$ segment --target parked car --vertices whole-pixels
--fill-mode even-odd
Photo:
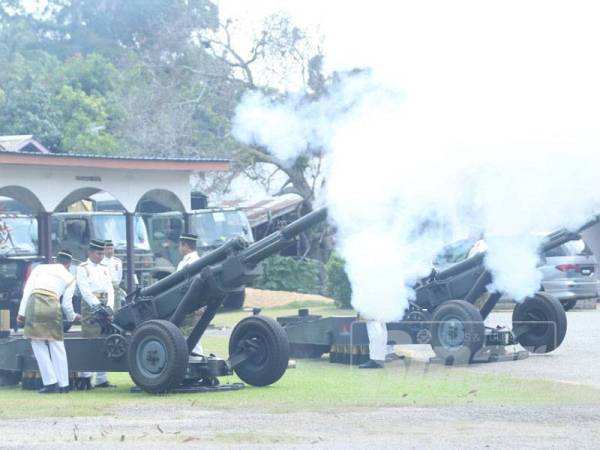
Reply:
[[[599,294],[600,283],[598,279],[598,262],[588,246],[583,240],[579,239],[562,245],[541,255],[539,269],[543,275],[541,289],[556,297],[567,311],[572,309],[580,299],[597,298]],[[471,239],[463,239],[452,243],[444,247],[434,260],[433,264],[436,269],[441,270],[466,259],[476,252],[474,248],[481,245],[481,240]]]

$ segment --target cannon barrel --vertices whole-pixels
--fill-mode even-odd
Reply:
[[[253,265],[278,252],[292,241],[294,237],[320,222],[325,220],[327,216],[327,208],[321,208],[310,213],[295,221],[276,232],[249,246],[242,238],[238,238],[230,240],[220,247],[204,255],[195,262],[151,285],[140,290],[138,295],[142,297],[152,297],[162,293],[198,274],[206,267],[216,265],[223,261],[231,254],[239,254],[242,264]]]
[[[274,233],[252,245],[243,251],[241,256],[244,264],[253,265],[278,252],[287,245],[298,235],[308,229],[325,220],[327,216],[327,208],[323,207],[310,213],[282,228],[278,232]]]
[[[151,297],[161,293],[183,282],[187,279],[199,273],[205,267],[216,264],[225,259],[231,253],[243,248],[247,245],[241,238],[236,238],[228,241],[218,248],[202,256],[196,261],[180,270],[173,273],[159,281],[139,291],[139,295],[145,297]]]
[[[591,220],[587,222],[575,231],[570,231],[566,229],[560,229],[544,237],[539,247],[539,253],[542,254],[568,242],[575,240],[580,239],[582,232],[600,222],[600,215],[597,215]],[[444,280],[462,273],[483,263],[486,252],[482,252],[436,273],[435,279],[440,280]]]

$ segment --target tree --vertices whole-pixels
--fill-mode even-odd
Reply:
[[[248,90],[257,90],[272,95],[285,95],[285,89],[290,86],[298,87],[306,92],[306,101],[311,101],[325,94],[327,81],[322,74],[322,57],[319,38],[314,39],[294,24],[290,17],[276,13],[265,20],[262,28],[255,36],[249,47],[244,51],[242,43],[236,41],[236,22],[229,20],[220,23],[217,32],[204,33],[201,37],[203,44],[213,56],[225,62],[230,68],[229,75],[235,82],[240,83]],[[266,182],[277,173],[285,174],[286,180],[279,190],[296,192],[304,198],[306,212],[311,210],[318,184],[322,178],[322,149],[307,148],[290,163],[279,159],[266,148],[257,146],[238,145],[231,149],[236,162],[237,169],[256,181]],[[231,128],[229,128],[226,138],[231,137]]]
[[[64,86],[56,98],[58,106],[62,113],[64,122],[61,146],[64,151],[71,152],[81,152],[99,154],[108,154],[115,153],[119,148],[119,144],[116,138],[107,132],[108,116],[106,102],[103,97],[96,95],[88,95],[84,91],[68,86]]]
[[[33,134],[47,147],[54,151],[66,151],[100,153],[108,153],[118,150],[118,139],[110,135],[111,117],[118,115],[114,103],[110,99],[114,92],[115,76],[116,70],[105,60],[96,55],[92,55],[86,58],[73,58],[63,64],[55,57],[41,51],[28,52],[28,59],[20,54],[16,55],[12,63],[5,65],[5,70],[0,75],[0,88],[4,94],[4,101],[0,103],[0,134]],[[102,75],[107,73],[112,74],[107,78]]]

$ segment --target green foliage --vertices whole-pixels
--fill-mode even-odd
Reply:
[[[338,307],[345,308],[351,308],[352,290],[351,284],[345,269],[345,260],[333,252],[325,266],[327,277],[327,294],[334,299]]]
[[[321,276],[322,268],[322,263],[316,260],[310,259],[302,259],[291,257],[275,256],[270,257],[261,264],[264,272],[254,285],[260,289],[279,290],[313,294],[321,294],[323,285]]]
[[[111,153],[119,150],[118,139],[110,134],[111,116],[118,115],[114,102],[109,100],[113,94],[118,71],[108,62],[97,55],[91,55],[85,58],[73,58],[64,65],[55,57],[46,53],[37,51],[29,53],[28,58],[18,54],[0,75],[0,89],[3,93],[4,101],[0,101],[0,134],[32,134],[51,150],[85,153]]]
[[[66,60],[62,68],[62,72],[65,82],[73,88],[84,92],[88,95],[108,96],[117,89],[121,81],[119,73],[113,64],[107,59],[97,54],[93,53],[84,58],[80,55],[76,55]]]
[[[97,95],[88,95],[83,91],[74,89],[69,86],[64,86],[57,98],[58,106],[62,110],[64,123],[62,146],[63,150],[75,153],[79,152],[99,154],[111,154],[118,150],[119,146],[117,139],[106,132],[108,121],[108,113],[105,99]]]

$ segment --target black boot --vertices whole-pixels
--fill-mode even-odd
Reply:
[[[70,390],[70,386],[66,386],[64,387],[59,387],[59,391],[61,394],[66,393],[70,393],[71,389]]]
[[[117,386],[107,381],[99,384],[97,384],[95,386],[95,388],[116,388]]]
[[[57,383],[56,383],[49,385],[45,385],[43,388],[38,391],[41,394],[51,394],[58,393],[61,391],[60,390]]]
[[[370,359],[370,360],[360,365],[359,364],[359,368],[364,369],[379,369],[384,368],[384,364],[382,362],[378,362]]]

